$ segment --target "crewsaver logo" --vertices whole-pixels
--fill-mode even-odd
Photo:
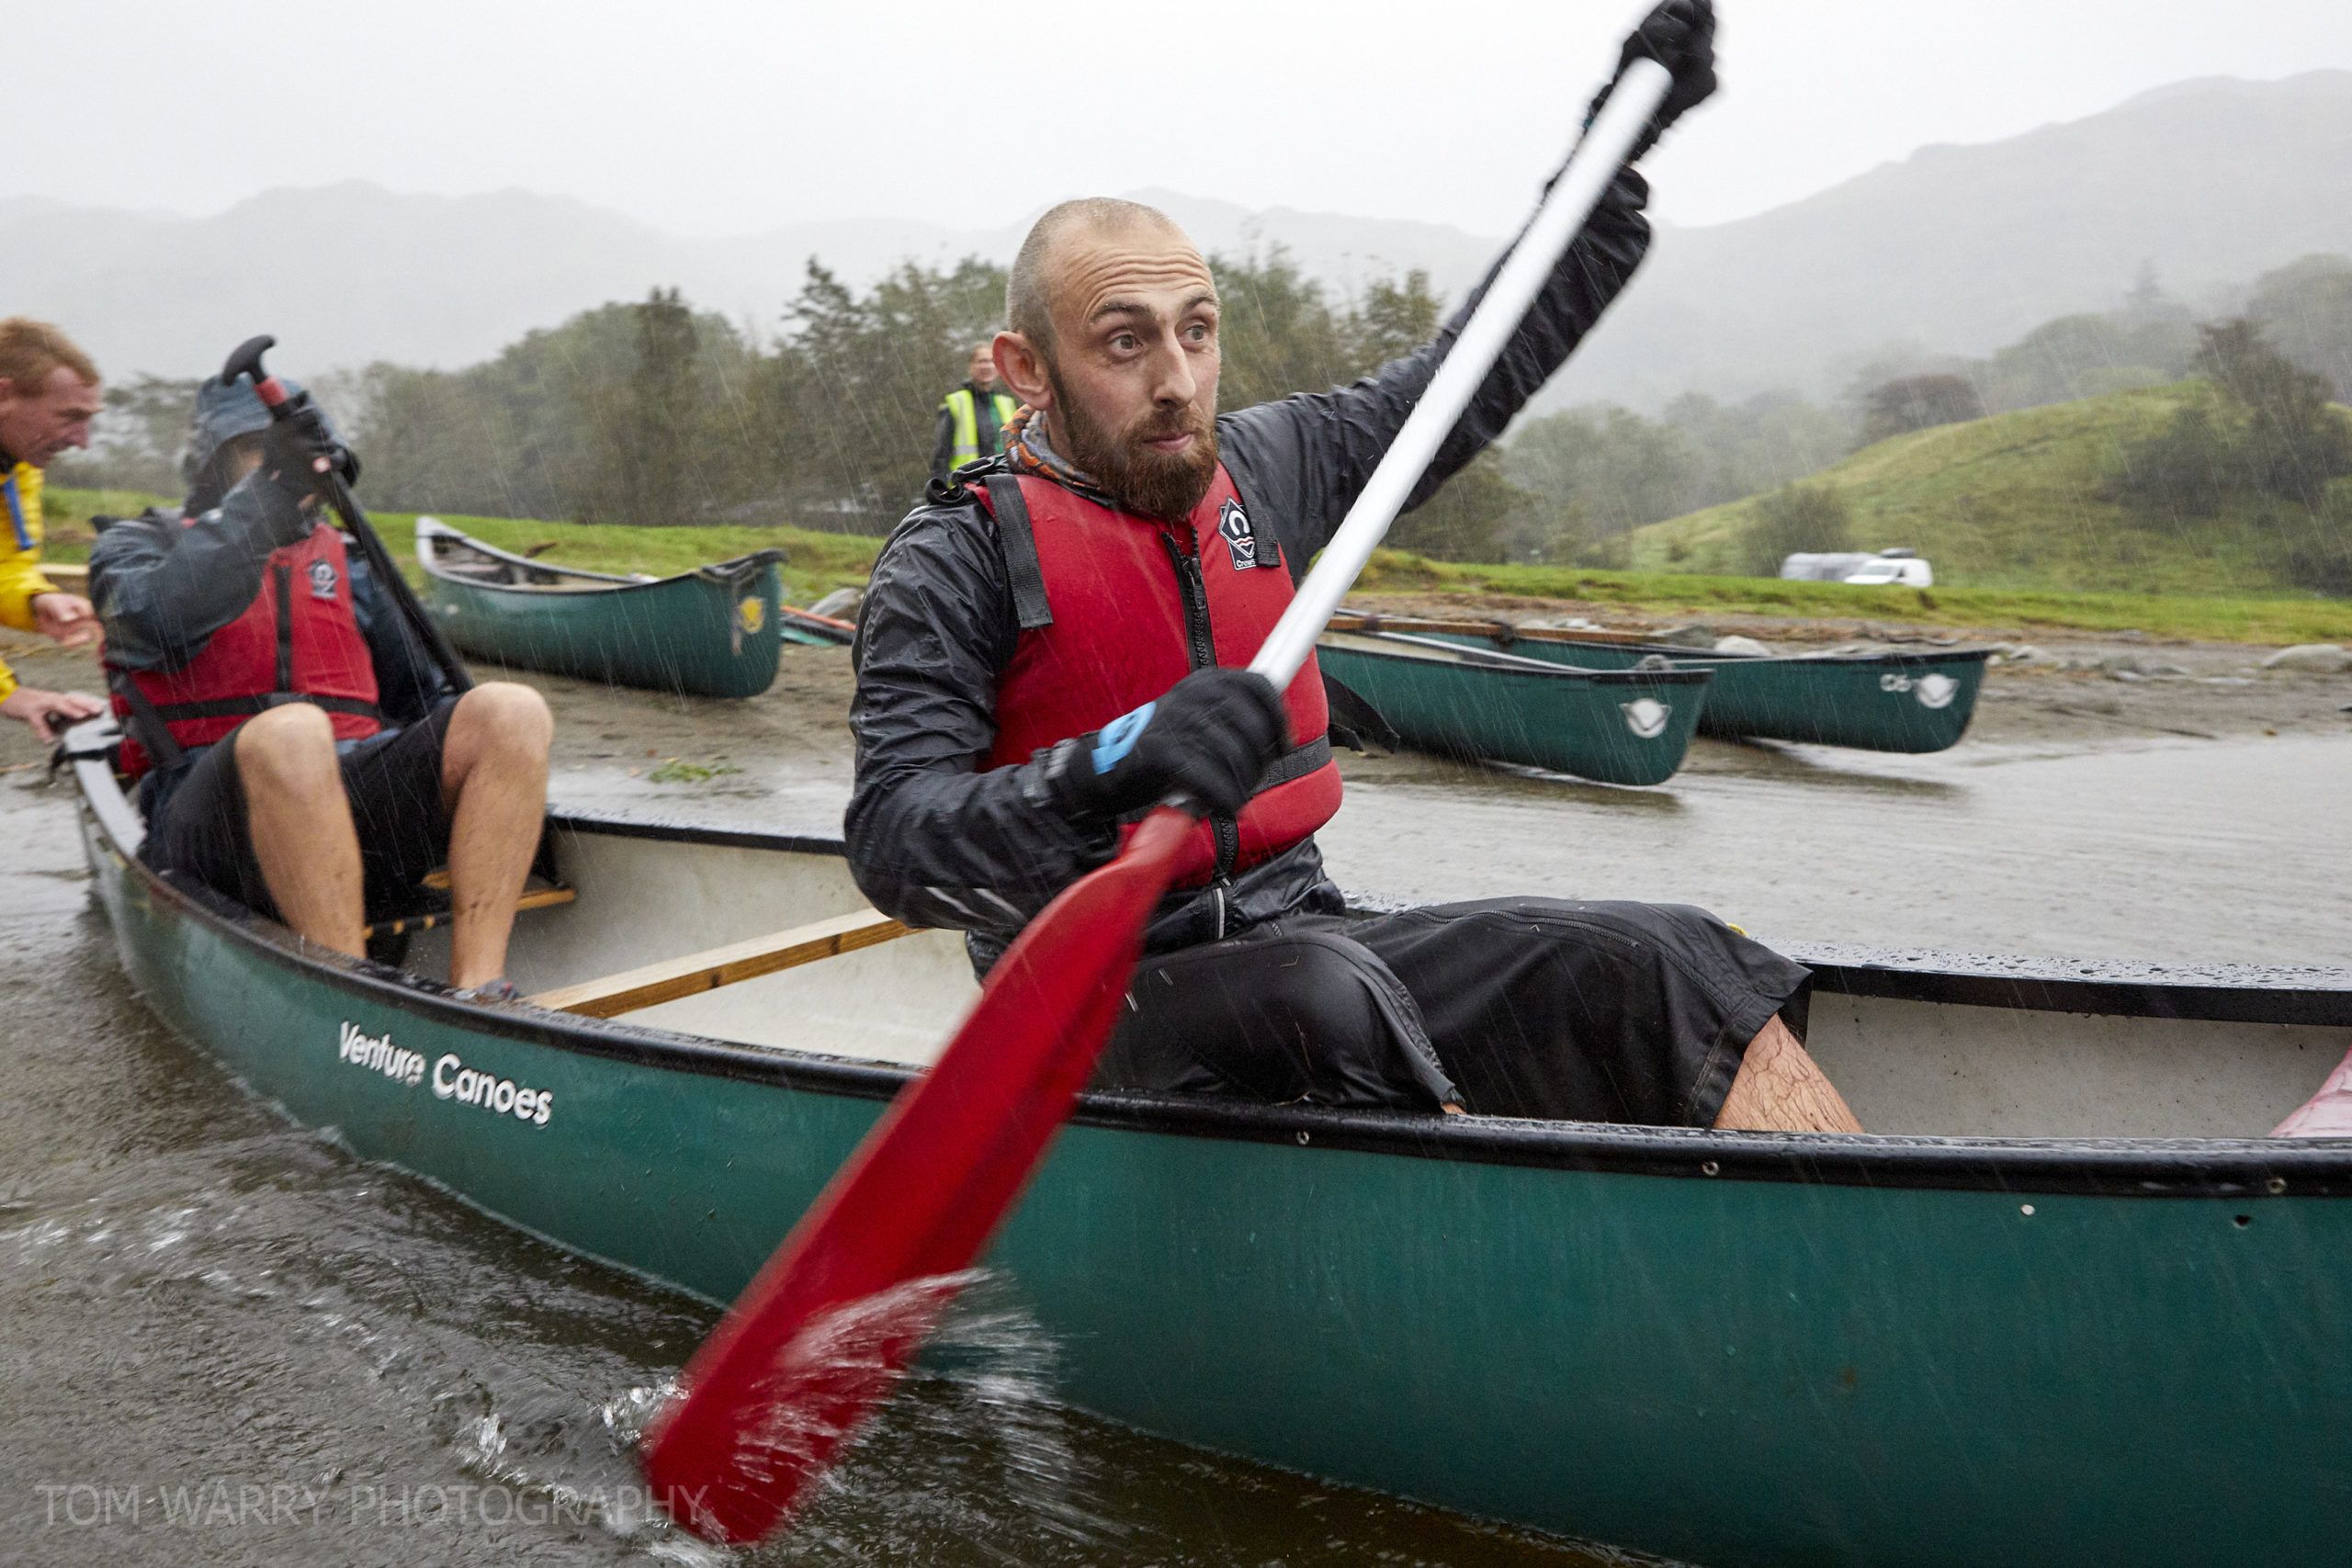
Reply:
[[[1227,546],[1235,570],[1253,568],[1258,565],[1257,546],[1251,524],[1237,500],[1227,499],[1221,508],[1218,532]]]
[[[323,559],[316,559],[308,567],[307,571],[311,592],[314,598],[331,602],[335,598],[339,576],[333,563]]]

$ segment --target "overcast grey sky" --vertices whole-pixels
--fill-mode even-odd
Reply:
[[[10,7],[6,194],[209,214],[266,187],[364,178],[401,190],[458,194],[514,186],[571,194],[684,233],[725,234],[824,217],[924,216],[961,228],[1002,224],[1064,196],[1160,186],[1242,203],[1432,220],[1498,233],[1520,220],[1641,5],[1617,0],[1454,0],[1442,4],[1223,0],[1152,6],[1102,0],[899,0],[884,5],[729,0],[403,1],[298,6],[238,0],[19,0]],[[1778,205],[1932,142],[1980,142],[2094,112],[2145,89],[2199,74],[2269,78],[2352,63],[2352,5],[2342,0],[1722,0],[1723,92],[1652,160],[1657,212],[1681,223],[1714,222]]]

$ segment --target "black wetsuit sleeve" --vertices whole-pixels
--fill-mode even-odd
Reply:
[[[1502,264],[1500,256],[1430,344],[1349,387],[1258,405],[1219,419],[1220,451],[1256,523],[1274,530],[1295,578],[1303,576],[1308,559],[1328,542],[1396,436]],[[1642,211],[1648,190],[1641,176],[1628,169],[1617,176],[1412,492],[1406,510],[1420,504],[1493,441],[1567,357],[1623,287],[1647,249],[1650,230]]]
[[[981,772],[997,733],[994,714],[999,677],[1012,657],[1018,635],[1009,581],[991,521],[975,501],[922,509],[892,536],[871,575],[853,655],[857,675],[851,721],[855,748],[855,782],[844,825],[849,863],[856,882],[879,910],[912,924],[1011,937],[1073,879],[1111,858],[1116,831],[1109,824],[1079,826],[1056,805],[1042,760]]]
[[[244,613],[260,590],[263,570],[275,549],[301,540],[311,525],[309,518],[274,486],[251,477],[231,489],[219,507],[185,525],[175,514],[154,514],[113,525],[98,536],[90,554],[93,599],[105,625],[108,661],[131,669],[171,671],[184,668],[200,654],[212,635]]]
[[[379,690],[378,705],[387,726],[401,727],[418,722],[445,696],[451,694],[445,676],[418,638],[390,594],[379,584],[368,562],[354,545],[347,552],[355,620],[369,649]]]

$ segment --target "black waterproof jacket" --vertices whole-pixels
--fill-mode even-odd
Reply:
[[[90,552],[90,594],[105,627],[107,664],[125,670],[178,671],[198,657],[215,634],[244,613],[258,594],[271,552],[306,537],[312,519],[256,476],[230,489],[220,505],[185,525],[181,510],[151,510],[138,517],[106,521]],[[383,722],[389,729],[415,722],[449,692],[443,675],[355,544],[347,551],[354,618],[371,652]],[[159,772],[148,800],[157,803],[178,781]],[[189,751],[183,769],[204,749]]]
[[[1114,825],[1070,820],[1046,784],[1043,761],[980,772],[995,737],[996,682],[1013,656],[1018,632],[1010,579],[991,517],[967,491],[920,506],[893,535],[873,571],[854,649],[855,781],[845,825],[850,867],[876,908],[917,926],[962,930],[981,969],[1066,886],[1114,853]],[[1492,278],[1492,270],[1428,346],[1350,387],[1259,405],[1216,420],[1220,454],[1256,529],[1275,537],[1295,579],[1337,529]],[[1619,175],[1414,491],[1408,507],[1419,504],[1496,438],[1568,355],[1635,269],[1648,244],[1645,182],[1629,170]],[[1147,951],[1163,952],[1208,941],[1294,909],[1337,910],[1341,905],[1312,839],[1241,874],[1229,886],[1170,894],[1148,931]]]

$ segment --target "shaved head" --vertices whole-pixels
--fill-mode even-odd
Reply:
[[[1093,198],[1062,204],[1045,214],[1025,237],[1007,287],[1009,330],[995,341],[997,372],[1021,401],[1037,412],[1054,448],[1135,514],[1167,521],[1183,520],[1206,493],[1216,470],[1216,408],[1219,362],[1217,299],[1212,270],[1190,238],[1162,212],[1125,200]]]
[[[1055,339],[1052,308],[1057,267],[1071,241],[1144,227],[1191,243],[1179,225],[1156,208],[1121,198],[1099,197],[1068,200],[1049,209],[1032,226],[1016,256],[1008,281],[1008,328],[1050,355]]]

